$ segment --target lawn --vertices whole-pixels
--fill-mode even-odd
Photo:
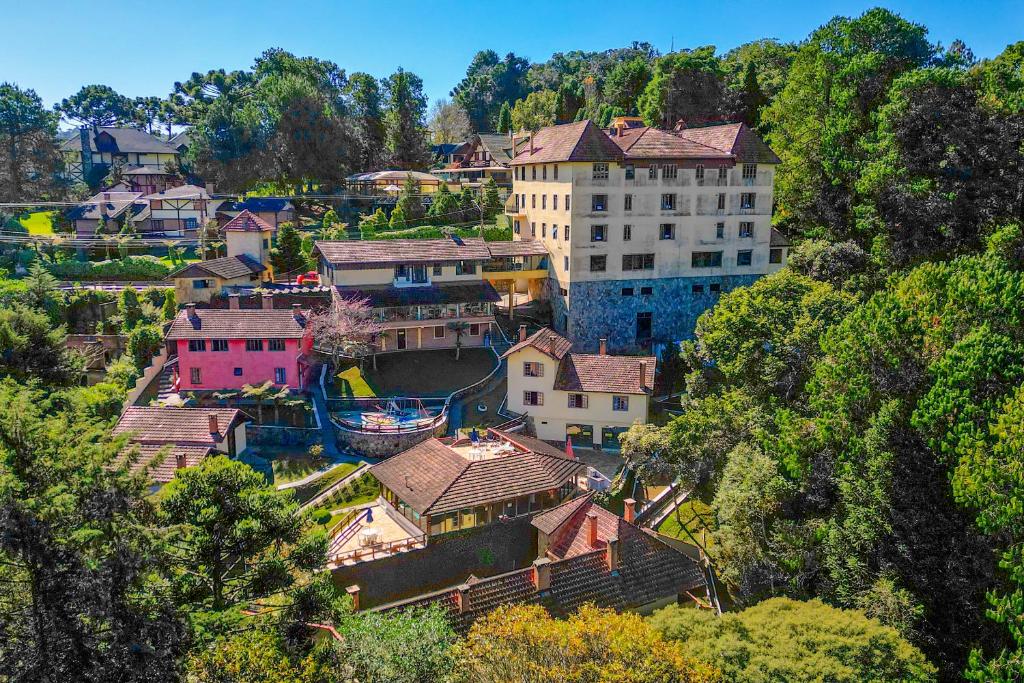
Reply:
[[[483,348],[462,348],[460,360],[456,361],[454,349],[411,351],[378,355],[377,360],[377,370],[373,369],[370,361],[364,362],[364,370],[360,373],[358,366],[349,367],[338,376],[335,385],[339,395],[345,398],[360,397],[412,396],[419,397],[444,397],[456,390],[474,383],[484,378],[495,368],[497,361],[490,350]]]
[[[314,510],[324,510],[332,514],[331,520],[325,525],[329,529],[341,516],[334,514],[335,510],[343,509],[373,501],[379,496],[379,485],[376,479],[369,473],[365,473],[352,482],[331,494],[329,498],[319,504]]]
[[[348,475],[358,467],[358,464],[352,463],[341,463],[319,478],[312,482],[292,489],[295,493],[296,498],[301,504],[312,499],[341,479]],[[277,468],[275,463],[275,478]]]
[[[53,218],[56,212],[52,211],[37,211],[29,213],[26,217],[19,219],[19,223],[32,235],[53,235]]]
[[[317,471],[327,463],[327,461],[314,462],[307,454],[296,454],[275,458],[272,462],[274,477],[274,484],[278,486],[287,483],[301,479]]]
[[[707,533],[702,540],[702,530],[713,531],[715,526],[714,515],[711,509],[708,505],[696,498],[690,498],[683,502],[677,510],[666,518],[657,528],[658,532],[689,543],[693,542],[690,535],[698,541],[705,543],[707,551],[712,551],[714,547],[713,534]]]

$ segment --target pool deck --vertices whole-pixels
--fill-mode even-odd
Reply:
[[[425,547],[424,536],[414,525],[403,517],[382,499],[378,500],[370,504],[358,506],[361,511],[370,510],[373,522],[368,522],[361,516],[355,524],[347,527],[330,542],[328,553],[328,569],[374,560]],[[376,542],[371,545],[365,545],[361,535],[368,528],[374,529],[378,534]]]

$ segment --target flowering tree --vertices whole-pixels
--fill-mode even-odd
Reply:
[[[339,367],[340,359],[345,356],[357,358],[361,360],[371,354],[376,368],[376,342],[383,329],[380,323],[373,318],[369,298],[356,296],[345,297],[333,290],[330,305],[312,315],[312,323],[314,338],[319,348],[330,356],[332,366],[335,370]]]

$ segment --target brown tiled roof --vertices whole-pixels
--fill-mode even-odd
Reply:
[[[716,159],[732,159],[731,153],[666,131],[651,127],[624,129],[621,135],[609,136],[623,151],[628,159],[687,158]]]
[[[557,360],[561,360],[571,349],[572,342],[545,326],[522,342],[518,342],[502,355],[504,359],[512,354],[527,347],[533,347]],[[551,336],[555,337],[553,350],[551,340]]]
[[[589,503],[593,496],[593,491],[584,495],[569,500],[555,507],[534,516],[531,524],[544,534],[552,534],[579,510],[583,506]]]
[[[132,442],[148,444],[166,444],[212,446],[218,445],[241,417],[241,412],[236,409],[219,408],[159,407],[132,406],[124,411],[113,430],[114,435],[128,433]],[[212,413],[218,416],[218,434],[211,434],[209,430],[209,417]]]
[[[374,466],[370,473],[408,505],[421,514],[438,514],[486,503],[490,503],[557,488],[573,477],[583,465],[550,446],[539,452],[533,450],[477,461],[468,460],[436,439],[430,439]],[[517,438],[519,445],[527,445]]]
[[[221,229],[224,231],[246,231],[255,232],[274,231],[274,227],[258,216],[247,209],[243,209],[240,213],[227,222]]]
[[[228,256],[189,264],[167,276],[167,280],[178,278],[202,276],[204,274],[226,279],[231,279],[266,271],[265,266],[249,256],[244,254],[237,256]]]
[[[655,367],[657,359],[651,355],[643,357],[569,353],[560,362],[553,388],[557,390],[634,394],[643,394],[649,392],[654,386]],[[641,361],[647,362],[645,376],[641,382]]]
[[[471,281],[466,283],[452,284],[433,284],[429,286],[396,288],[391,286],[367,287],[352,287],[336,286],[336,290],[342,297],[355,297],[369,300],[369,305],[374,308],[457,303],[497,302],[502,298],[488,281]]]
[[[211,447],[203,446],[166,444],[130,444],[124,455],[124,459],[137,452],[136,458],[130,467],[130,472],[137,473],[146,470],[150,479],[159,483],[169,482],[176,474],[178,467],[178,457],[184,457],[184,467],[195,467],[214,451]]]
[[[773,227],[770,234],[770,247],[786,247],[791,246],[791,242],[785,234]]]
[[[195,309],[191,317],[187,308],[179,312],[172,323],[166,336],[166,340],[203,339],[245,339],[300,338],[304,336],[308,312],[301,311],[301,322],[292,310],[237,309]]]
[[[622,152],[606,133],[590,120],[573,123],[544,127],[534,135],[532,149],[530,145],[525,146],[513,159],[512,164],[521,164],[559,162],[611,161],[622,157]]]
[[[542,256],[548,254],[548,251],[542,242],[538,240],[518,240],[516,241],[506,241],[488,242],[486,243],[491,256],[495,257],[518,256],[537,255]]]
[[[317,241],[314,248],[333,266],[377,268],[391,264],[418,262],[453,262],[462,260],[483,261],[491,257],[486,243],[477,238],[445,238],[439,239],[419,240],[415,239],[387,240]]]
[[[674,132],[681,138],[727,152],[735,156],[738,162],[774,164],[781,163],[779,158],[757,134],[743,123],[731,123],[733,124],[712,125],[694,128],[686,128]]]

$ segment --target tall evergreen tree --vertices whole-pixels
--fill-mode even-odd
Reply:
[[[393,164],[405,169],[425,169],[430,164],[430,154],[427,142],[427,132],[424,119],[427,105],[427,99],[423,92],[422,80],[414,74],[400,68],[383,82],[386,105],[385,121],[386,135],[386,144]]]
[[[512,131],[512,112],[508,102],[507,101],[502,103],[498,118],[497,127],[497,132],[503,134],[507,134]]]

